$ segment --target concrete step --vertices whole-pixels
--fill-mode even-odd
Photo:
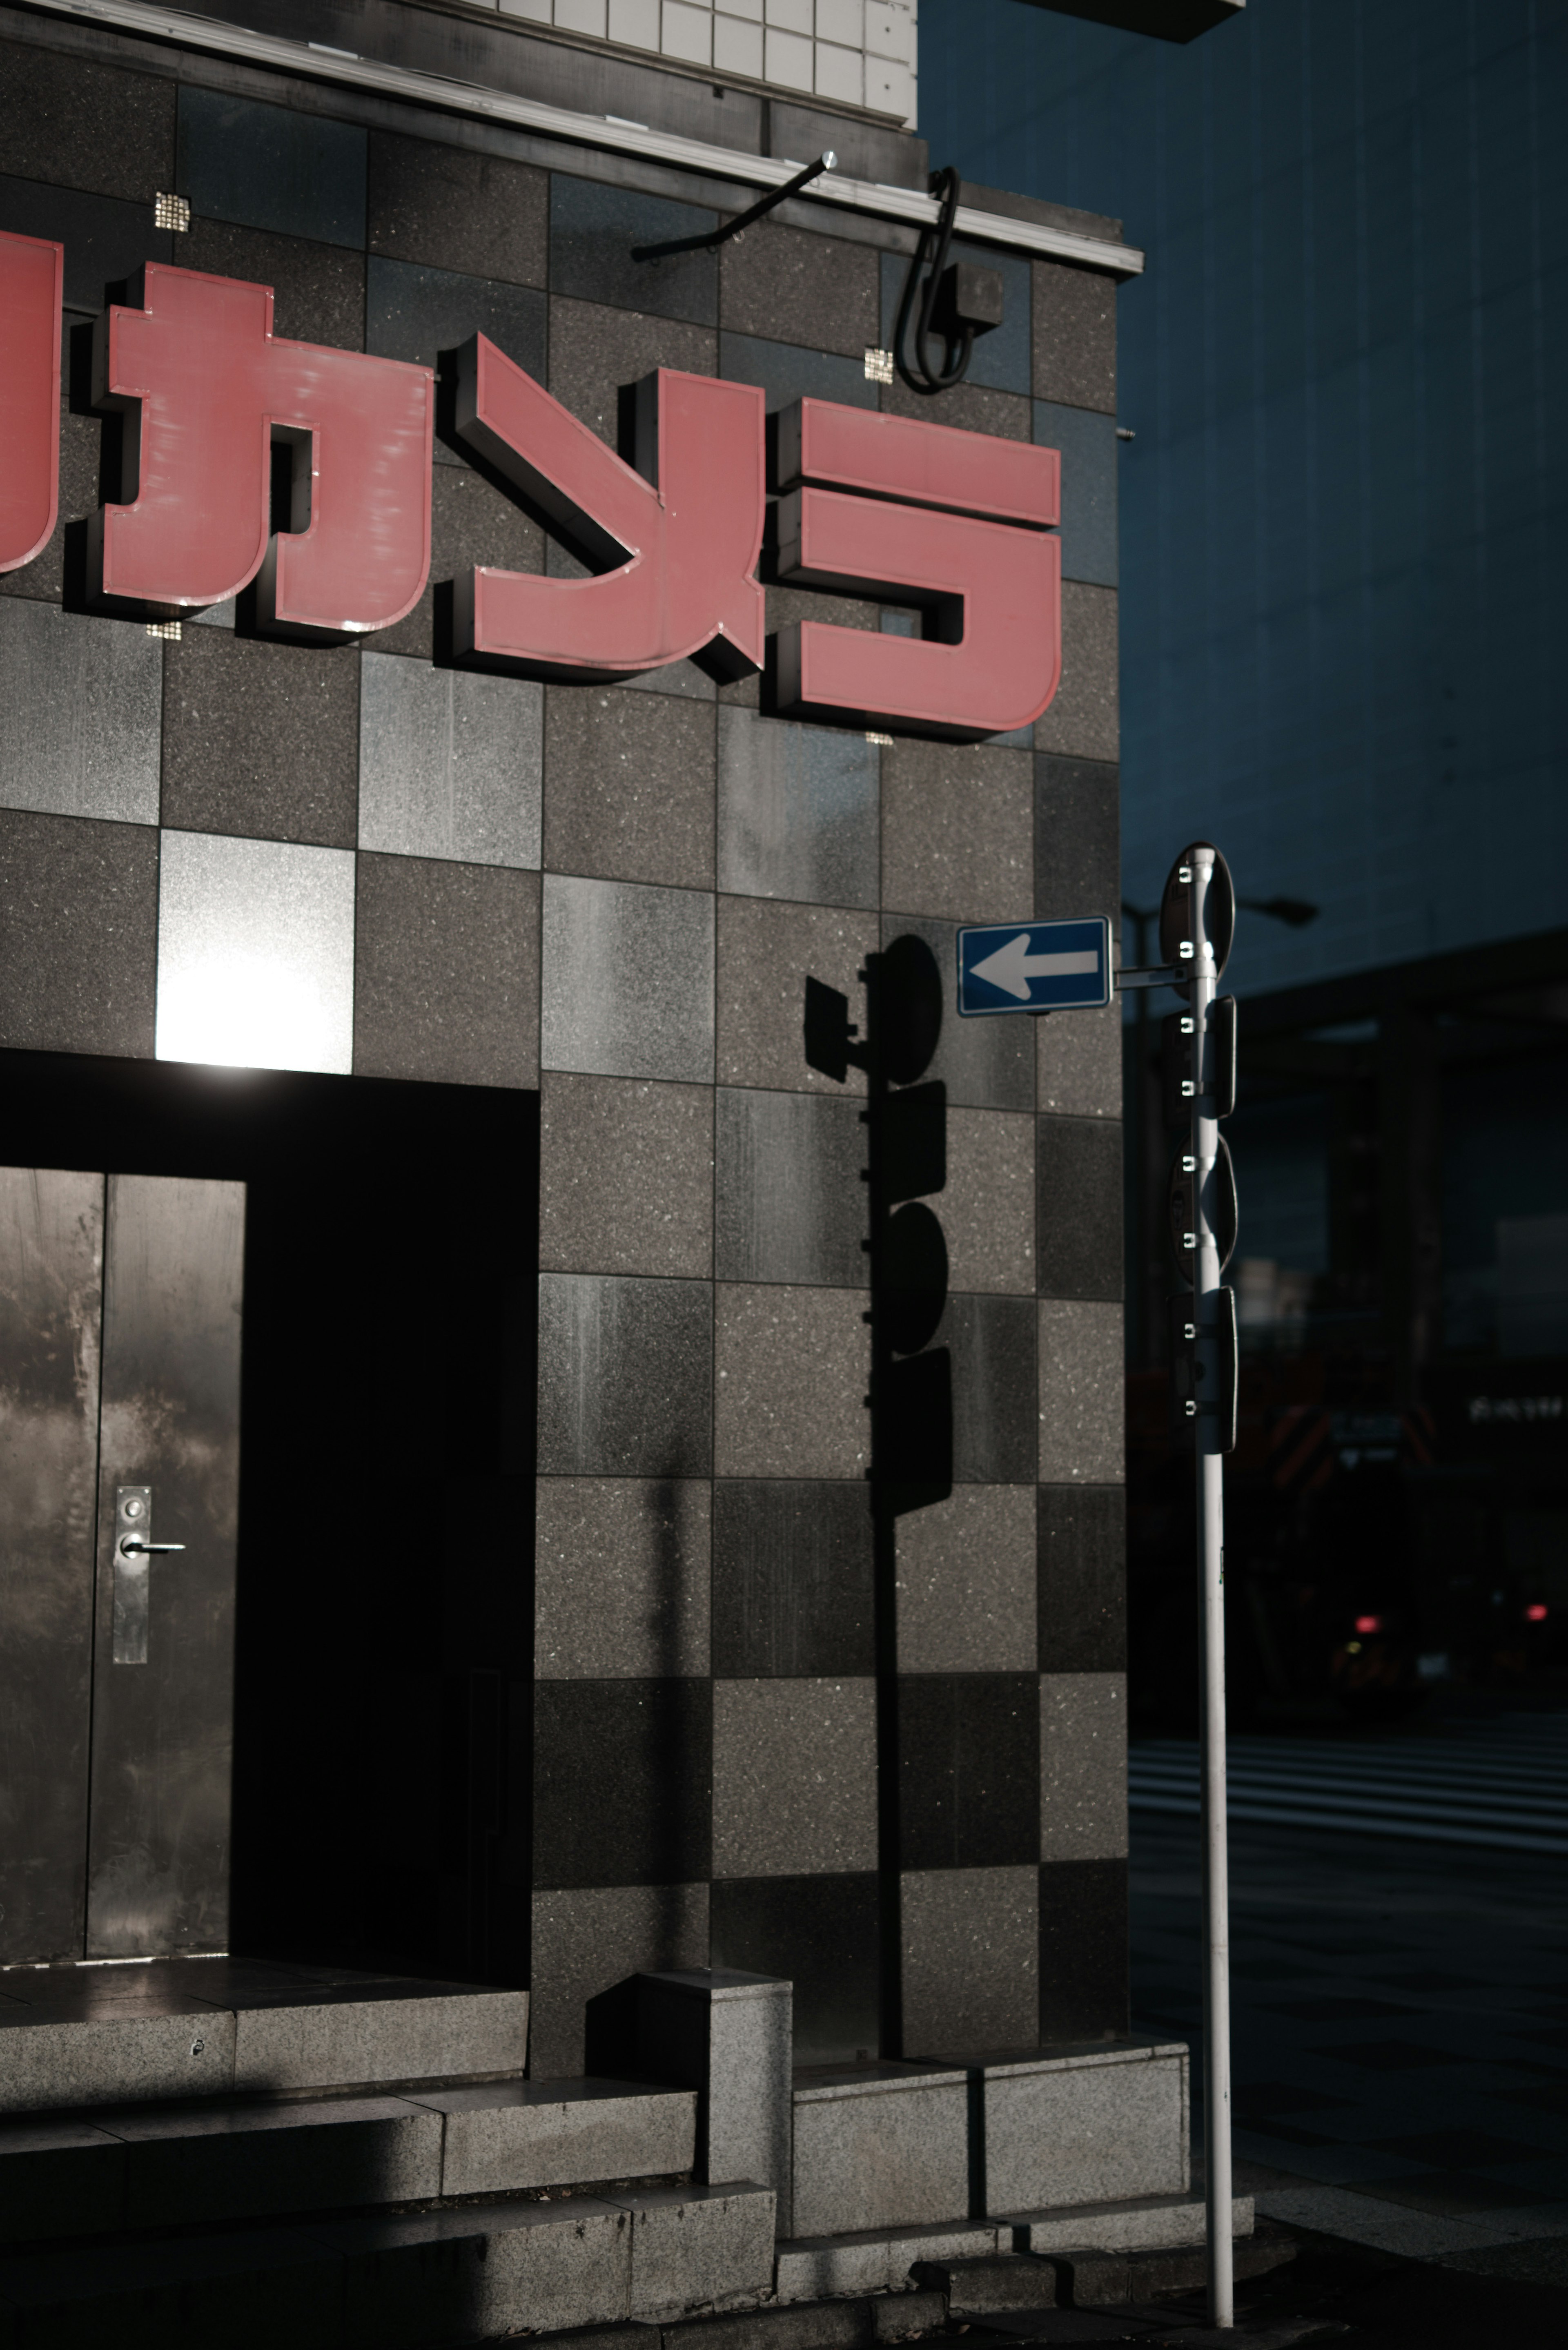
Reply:
[[[8,2350],[202,2350],[217,2342],[230,2350],[419,2350],[455,2341],[681,2315],[697,2309],[746,2306],[763,2298],[771,2284],[774,2199],[771,2190],[747,2183],[502,2201],[321,2224],[143,2240],[126,2244],[0,2256],[0,2345]]]
[[[18,2114],[197,2095],[303,2090],[349,2085],[410,2084],[521,2073],[525,2063],[528,1993],[223,1957],[6,1970],[0,1989],[0,2112]]]
[[[1140,2198],[1124,2201],[1093,2203],[1005,2215],[1001,2221],[1002,2241],[1012,2230],[1012,2249],[1021,2252],[1045,2253],[1090,2245],[1106,2251],[1147,2251],[1204,2244],[1207,2235],[1206,2205],[1200,2193],[1181,2196]],[[1232,2235],[1237,2238],[1251,2235],[1255,2224],[1252,2198],[1235,2197],[1232,2203]]]
[[[874,2230],[779,2241],[775,2262],[775,2295],[780,2303],[805,2302],[833,2296],[908,2292],[917,2263],[951,2262],[995,2254],[1000,2233],[994,2221],[979,2223],[952,2222],[888,2230]]]
[[[912,2272],[919,2287],[945,2297],[950,2321],[976,2320],[1035,2309],[1075,2308],[1147,2303],[1162,2295],[1196,2289],[1206,2282],[1206,2251],[1201,2243],[1134,2251],[1082,2250],[1047,2254],[1003,2251],[991,2256],[920,2262]],[[1294,2257],[1295,2241],[1283,2229],[1264,2228],[1240,2240],[1233,2250],[1237,2279],[1262,2274]]]
[[[0,2123],[0,2241],[17,2243],[185,2224],[192,2225],[627,2179],[679,2177],[693,2168],[696,2093],[609,2082],[574,2080],[556,2083],[508,2081],[411,2092],[404,2096],[328,2095],[299,2100],[212,2099],[200,2104],[103,2108]]]

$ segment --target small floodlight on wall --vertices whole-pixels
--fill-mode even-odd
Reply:
[[[188,199],[179,194],[161,192],[154,195],[154,225],[156,229],[182,234],[189,231],[191,221],[191,208]]]

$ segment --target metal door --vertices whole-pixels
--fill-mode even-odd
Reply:
[[[151,1955],[226,1948],[244,1187],[231,1182],[0,1169],[0,1960]],[[144,1639],[125,1639],[126,1561],[116,1561],[127,1527],[119,1509],[126,1488],[145,1489],[143,1539],[184,1547],[136,1561],[146,1606]],[[117,1641],[116,1573],[121,1576],[121,1627]]]

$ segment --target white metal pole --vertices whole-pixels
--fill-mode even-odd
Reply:
[[[1201,1649],[1203,1901],[1205,1941],[1204,2017],[1204,2125],[1210,2320],[1216,2330],[1234,2324],[1231,2106],[1223,1557],[1223,1489],[1220,1339],[1219,1325],[1220,1260],[1215,1223],[1219,1128],[1215,1116],[1216,1043],[1210,1033],[1217,972],[1206,918],[1215,853],[1204,846],[1192,856],[1193,1057],[1196,1086],[1191,1124],[1197,1263],[1194,1268],[1199,1409],[1195,1424],[1199,1570]]]

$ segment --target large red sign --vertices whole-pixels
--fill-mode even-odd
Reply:
[[[103,506],[88,524],[88,592],[108,611],[164,617],[211,607],[255,582],[256,627],[268,633],[332,643],[387,628],[413,608],[428,579],[434,380],[430,369],[275,338],[270,288],[150,263],[130,305],[111,307],[94,328],[94,404],[124,413],[121,503]],[[972,739],[1024,726],[1049,705],[1060,675],[1059,455],[1051,450],[806,399],[779,418],[778,577],[810,588],[876,598],[920,614],[919,636],[882,635],[808,620],[780,634],[774,704],[786,717]],[[636,389],[634,463],[626,463],[481,335],[459,353],[455,429],[585,556],[594,576],[571,580],[478,567],[454,582],[454,653],[465,662],[555,681],[614,681],[691,657],[726,679],[764,668],[764,592],[758,577],[766,511],[763,395],[756,387],[660,369]],[[54,530],[57,475],[61,247],[0,234],[0,310],[7,342],[0,390],[0,569],[33,561]],[[273,528],[273,461],[278,448],[291,452],[287,526]]]

